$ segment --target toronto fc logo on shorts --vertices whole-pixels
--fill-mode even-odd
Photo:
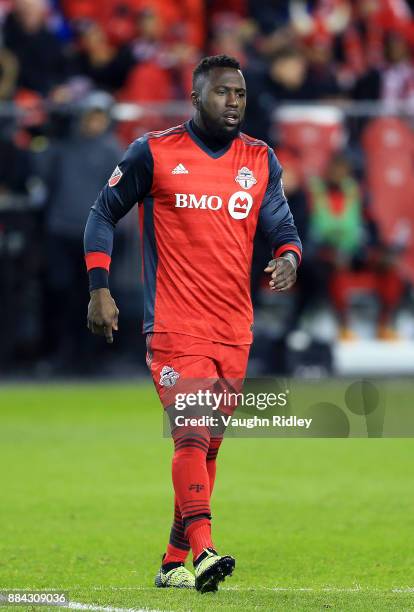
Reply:
[[[109,179],[108,184],[110,187],[114,187],[120,180],[123,175],[122,171],[120,169],[117,165],[111,176]]]
[[[160,379],[159,384],[165,387],[170,387],[174,386],[180,376],[171,366],[164,366],[161,371]]]
[[[234,180],[244,189],[249,189],[258,182],[257,181],[253,174],[253,172],[246,167],[242,167],[238,172],[238,174]]]

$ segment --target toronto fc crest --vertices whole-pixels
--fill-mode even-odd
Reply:
[[[246,167],[242,167],[238,172],[237,177],[236,175],[235,181],[244,189],[249,189],[258,182],[257,181],[253,174],[253,172]]]
[[[180,376],[171,366],[164,366],[161,371],[159,385],[166,387],[170,387],[174,386]]]

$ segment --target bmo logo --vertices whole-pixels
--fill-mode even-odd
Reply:
[[[222,208],[223,204],[222,198],[220,196],[212,195],[203,195],[198,197],[194,194],[179,194],[175,193],[175,208],[190,208],[216,211]],[[248,193],[244,191],[238,191],[230,196],[228,203],[228,212],[233,219],[240,220],[247,217],[253,205],[253,197]]]
[[[218,196],[211,196],[203,195],[197,199],[196,194],[175,194],[176,202],[174,207],[181,208],[195,208],[215,210],[219,210],[222,206],[222,199]]]
[[[228,203],[228,210],[231,217],[237,220],[243,219],[247,217],[251,209],[253,203],[253,199],[250,193],[242,191],[238,191],[231,196]]]

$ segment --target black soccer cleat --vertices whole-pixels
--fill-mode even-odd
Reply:
[[[231,576],[235,567],[235,559],[230,556],[220,556],[212,549],[204,549],[204,551],[199,557],[195,565],[195,589],[201,593],[212,592],[217,591],[220,582],[224,581],[227,576]]]

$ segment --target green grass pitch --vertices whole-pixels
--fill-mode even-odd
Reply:
[[[212,502],[214,539],[218,550],[236,556],[236,574],[226,581],[218,593],[202,595],[194,592],[154,589],[153,580],[166,544],[172,515],[172,491],[170,481],[171,441],[162,437],[161,407],[151,385],[87,385],[2,387],[0,400],[0,589],[61,589],[69,591],[71,601],[103,608],[145,609],[177,611],[230,610],[414,610],[414,440],[405,439],[226,439],[219,454],[217,483]],[[414,411],[412,385],[409,395],[399,383],[390,383],[396,402],[408,402]]]

